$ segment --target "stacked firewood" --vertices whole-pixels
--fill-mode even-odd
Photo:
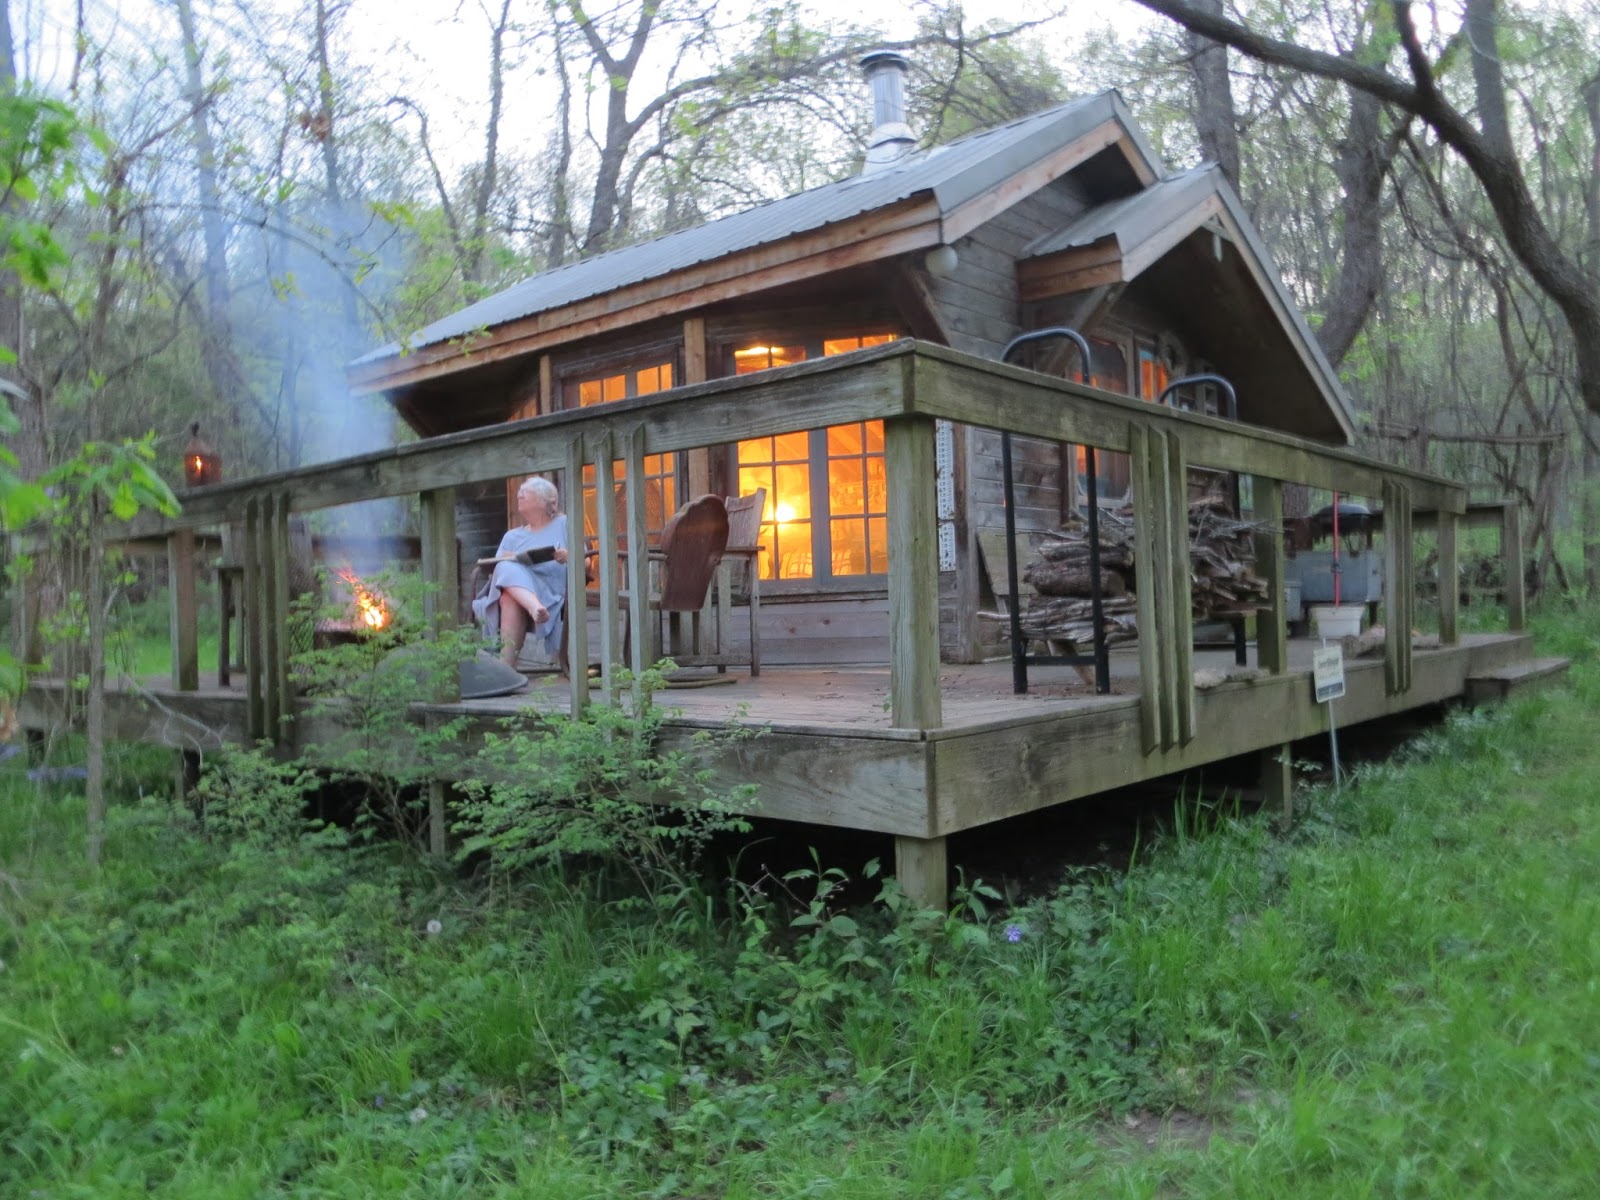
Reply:
[[[1087,521],[1075,512],[1062,529],[1042,535],[1034,549],[1035,558],[1024,567],[1023,577],[1035,590],[1022,614],[1022,631],[1030,638],[1058,640],[1086,646],[1093,641],[1094,624],[1091,591]],[[1133,594],[1134,542],[1131,509],[1101,511],[1099,523],[1103,631],[1108,645],[1129,641],[1137,636],[1136,599]]]
[[[1192,609],[1196,620],[1254,610],[1268,601],[1267,582],[1255,574],[1253,540],[1256,524],[1232,516],[1226,498],[1212,491],[1189,502],[1189,529]],[[1021,617],[1026,636],[1085,645],[1092,641],[1094,626],[1091,596],[1087,520],[1075,514],[1062,529],[1041,535],[1023,575],[1035,591]],[[1137,636],[1137,569],[1132,510],[1102,510],[1099,520],[1103,628],[1108,645],[1131,640]]]

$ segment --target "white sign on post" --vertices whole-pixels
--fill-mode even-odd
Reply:
[[[1336,645],[1320,647],[1314,650],[1312,663],[1315,700],[1319,703],[1330,702],[1345,695],[1345,681],[1343,668],[1342,647]]]

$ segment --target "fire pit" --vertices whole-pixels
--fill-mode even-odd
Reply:
[[[312,625],[312,648],[318,650],[359,643],[365,638],[388,628],[392,620],[392,611],[386,599],[358,576],[347,566],[333,575],[343,589],[334,584],[334,590],[344,590],[347,616],[316,619]]]

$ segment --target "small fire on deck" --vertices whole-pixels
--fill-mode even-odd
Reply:
[[[336,576],[350,591],[350,615],[344,618],[322,619],[315,623],[313,641],[315,648],[326,648],[334,645],[350,643],[370,634],[379,632],[388,627],[392,619],[391,607],[382,595],[370,587],[348,566],[336,572]]]

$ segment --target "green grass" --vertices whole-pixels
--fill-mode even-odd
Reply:
[[[942,922],[868,911],[789,928],[796,906],[753,895],[735,906],[694,896],[657,908],[629,900],[604,879],[541,877],[493,894],[396,853],[315,834],[273,847],[209,840],[160,800],[119,805],[101,877],[80,867],[82,800],[34,790],[12,773],[0,790],[0,1196],[99,1197],[894,1197],[1589,1197],[1600,1174],[1600,878],[1598,613],[1544,622],[1542,648],[1578,657],[1569,690],[1455,720],[1341,794],[1309,792],[1298,829],[1281,838],[1262,815],[1182,823],[1124,876],[1085,874],[1027,908]],[[166,763],[135,753],[123,769],[123,790],[153,794]]]

